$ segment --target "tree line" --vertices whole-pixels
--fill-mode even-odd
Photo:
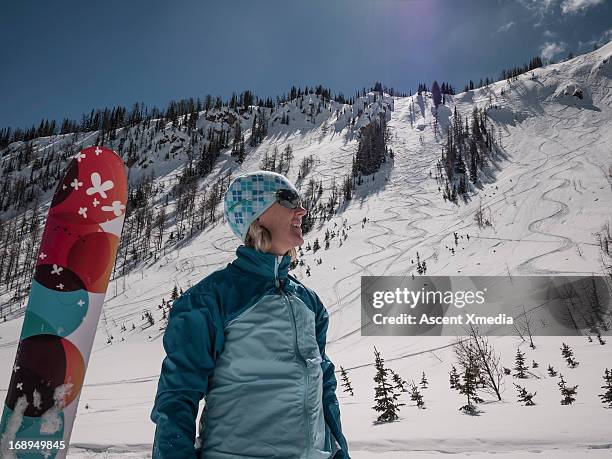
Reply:
[[[292,86],[288,92],[273,99],[272,97],[260,98],[249,90],[242,91],[239,95],[234,92],[226,101],[219,96],[206,95],[202,98],[190,98],[170,101],[165,110],[154,106],[150,108],[141,102],[135,104],[129,109],[122,105],[93,109],[89,112],[82,115],[80,121],[64,118],[60,124],[55,120],[43,118],[37,126],[33,125],[29,128],[19,128],[5,127],[0,129],[0,148],[6,148],[9,144],[19,141],[25,142],[38,138],[80,132],[102,131],[107,132],[122,128],[132,127],[144,121],[160,120],[177,125],[180,118],[194,118],[193,114],[213,109],[220,110],[225,107],[238,112],[245,110],[252,106],[274,108],[281,104],[304,95],[313,94],[321,96],[324,101],[335,100],[341,103],[351,103],[352,99],[346,99],[342,93],[332,96],[331,90],[321,85],[309,87]]]
[[[446,142],[442,150],[441,158],[437,165],[440,178],[443,170],[446,174],[445,187],[443,191],[444,200],[456,201],[457,195],[467,193],[468,189],[468,180],[475,184],[479,182],[479,171],[483,169],[486,161],[496,146],[494,126],[488,122],[485,111],[474,107],[471,117],[462,118],[458,113],[455,106],[451,123],[447,130]]]

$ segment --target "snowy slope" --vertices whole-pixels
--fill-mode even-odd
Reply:
[[[380,110],[387,114],[394,160],[360,187],[352,201],[332,219],[309,233],[306,242],[323,241],[325,231],[347,231],[347,239],[332,238],[329,250],[304,251],[303,262],[293,273],[318,292],[330,312],[327,352],[335,363],[347,369],[356,392],[353,398],[338,390],[345,432],[354,458],[381,457],[429,457],[452,453],[457,457],[528,457],[610,457],[612,412],[599,402],[604,369],[612,367],[612,341],[602,346],[583,337],[539,338],[533,351],[516,337],[491,338],[505,365],[512,367],[517,346],[540,365],[532,378],[518,382],[537,394],[534,408],[516,403],[515,378],[506,377],[502,402],[485,397],[481,416],[467,417],[457,410],[466,401],[448,386],[448,372],[454,361],[450,337],[362,337],[360,333],[360,275],[416,275],[416,253],[427,262],[428,275],[559,275],[598,274],[612,261],[602,255],[596,235],[612,220],[612,46],[611,42],[597,51],[520,76],[510,83],[504,81],[450,98],[438,112],[441,127],[446,126],[454,104],[461,114],[470,114],[474,106],[485,108],[501,134],[502,153],[491,166],[483,189],[472,192],[470,200],[457,205],[443,200],[436,177],[436,165],[445,135],[434,130],[434,107],[429,95],[375,101],[372,93],[352,107],[366,110],[357,125]],[[148,308],[159,321],[162,298],[167,301],[175,284],[184,290],[231,260],[238,243],[222,222],[158,259],[111,283],[82,392],[69,457],[149,457],[154,428],[149,418],[164,353],[158,324],[143,331],[139,327],[143,310]],[[349,171],[357,143],[346,106],[336,106],[318,115],[315,123],[301,117],[297,106],[284,108],[296,118],[289,126],[276,125],[240,167],[225,152],[203,186],[230,170],[237,172],[257,169],[265,153],[291,144],[295,157],[289,178],[297,180],[297,164],[310,154],[317,158],[311,175],[328,187],[335,179],[338,184]],[[424,370],[431,384],[423,393],[427,410],[418,410],[406,395],[399,422],[374,426],[373,345],[380,350],[388,365],[405,379],[418,381]],[[21,327],[21,318],[0,325],[0,390],[7,387]],[[562,407],[556,379],[546,375],[548,363],[563,373],[569,385],[579,384],[576,404]],[[573,369],[566,367],[559,350],[562,340],[572,346],[581,365]],[[182,161],[156,168],[157,181],[171,181]],[[481,202],[494,226],[479,230],[473,216]],[[454,232],[461,236],[456,246]]]

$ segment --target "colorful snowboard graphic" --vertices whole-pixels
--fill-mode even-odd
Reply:
[[[82,150],[70,163],[64,177],[56,189],[47,218],[10,383],[0,424],[0,458],[65,458],[86,370],[107,287],[116,256],[124,218],[127,195],[126,173],[122,160],[115,152],[106,148],[93,146]]]

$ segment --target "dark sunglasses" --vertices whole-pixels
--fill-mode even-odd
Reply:
[[[300,195],[296,191],[289,189],[278,189],[275,193],[276,199],[279,204],[286,208],[291,209],[296,209],[302,205],[302,201]]]

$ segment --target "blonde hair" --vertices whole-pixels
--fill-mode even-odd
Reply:
[[[249,226],[249,228],[245,240],[245,245],[254,249],[260,252],[268,252],[271,250],[272,240],[270,232],[256,220]],[[286,252],[286,255],[290,255],[292,262],[297,260],[297,252],[295,248],[292,248]]]

